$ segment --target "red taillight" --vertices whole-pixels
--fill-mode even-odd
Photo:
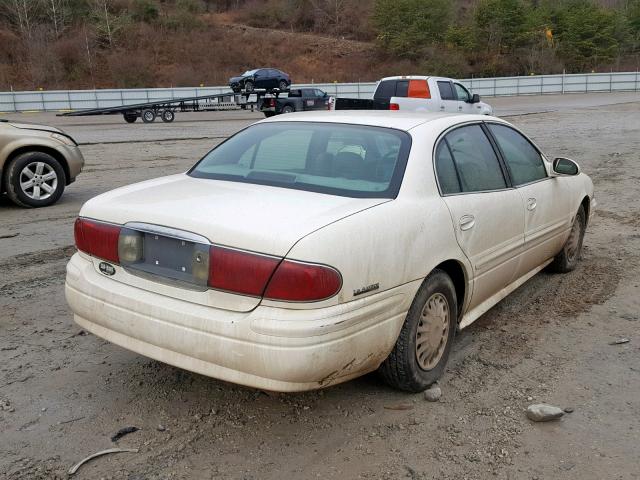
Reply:
[[[401,109],[400,108],[399,104],[395,103],[391,103],[389,107],[390,111],[391,110],[397,111]]]
[[[209,272],[209,286],[213,288],[246,295],[257,296],[262,296],[268,281],[281,259],[277,257],[272,257],[215,246],[211,246],[210,251]]]
[[[337,270],[327,266],[284,260],[278,267],[270,281],[264,294],[265,298],[276,300],[293,301],[317,301],[332,297],[341,289],[342,279]]]
[[[118,248],[118,240],[120,232],[120,227],[90,220],[82,218],[78,218],[74,225],[74,236],[77,249],[94,256],[114,263],[119,263]]]

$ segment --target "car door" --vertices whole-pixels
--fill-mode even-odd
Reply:
[[[435,155],[435,170],[441,194],[450,212],[458,243],[473,267],[473,290],[469,308],[477,307],[514,280],[524,242],[524,215],[521,198],[518,192],[509,186],[506,171],[481,124],[468,124],[450,130],[438,143]]]
[[[522,198],[525,220],[525,230],[524,249],[519,268],[519,276],[524,275],[557,254],[563,245],[571,225],[570,198],[570,190],[565,183],[567,179],[560,177],[549,177],[544,159],[540,151],[522,134],[512,127],[503,124],[487,123],[488,128],[494,138],[507,167],[513,184]]]
[[[458,112],[458,103],[453,86],[451,81],[447,80],[437,80],[437,84],[440,97],[440,106],[439,110],[447,112]]]
[[[315,97],[315,109],[318,110],[326,110],[328,107],[328,102],[329,98],[327,93],[319,89],[314,89]]]
[[[457,97],[458,105],[458,112],[468,114],[475,113],[473,104],[470,103],[472,97],[470,93],[464,86],[457,82],[453,82],[453,86]]]

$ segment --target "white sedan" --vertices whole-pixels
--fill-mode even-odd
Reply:
[[[348,111],[294,114],[269,119],[246,128],[213,149],[188,172],[131,185],[99,196],[84,204],[74,228],[78,251],[67,266],[66,296],[78,324],[94,334],[140,354],[211,377],[271,391],[303,391],[339,383],[377,369],[390,385],[410,392],[422,391],[443,374],[456,331],[465,327],[547,265],[560,273],[572,270],[579,259],[584,232],[595,206],[593,184],[572,160],[561,158],[549,161],[525,135],[505,121],[487,116]]]

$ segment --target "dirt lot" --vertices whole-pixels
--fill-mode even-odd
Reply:
[[[105,456],[84,466],[75,478],[152,479],[223,478],[246,479],[368,478],[455,479],[640,479],[640,141],[640,94],[498,99],[493,102],[503,114],[525,114],[509,118],[533,137],[550,155],[575,157],[595,182],[599,210],[586,235],[583,261],[575,272],[565,275],[541,273],[459,335],[442,385],[443,397],[439,403],[427,403],[421,395],[409,395],[388,389],[374,374],[318,393],[271,395],[206,378],[141,357],[82,332],[73,322],[63,295],[64,267],[73,250],[72,224],[82,203],[96,194],[132,182],[185,170],[217,141],[259,117],[248,113],[182,115],[174,124],[126,125],[118,118],[60,119],[48,113],[7,117],[62,125],[83,144],[87,168],[56,206],[38,210],[21,210],[0,198],[0,479],[65,478],[68,467],[91,453],[116,446],[109,438],[123,426],[141,427],[117,442],[117,446],[139,448],[139,452]],[[556,423],[531,424],[523,414],[527,404],[545,401],[575,410]],[[630,343],[610,345],[622,336]]]

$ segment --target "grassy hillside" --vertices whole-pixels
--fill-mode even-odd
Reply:
[[[296,82],[369,81],[391,74],[427,73],[457,76],[543,73],[619,69],[636,69],[640,42],[640,0],[604,0],[598,3],[586,0],[197,0],[0,0],[0,90],[126,87],[215,85],[224,84],[229,76],[256,66],[276,66],[288,71]]]

